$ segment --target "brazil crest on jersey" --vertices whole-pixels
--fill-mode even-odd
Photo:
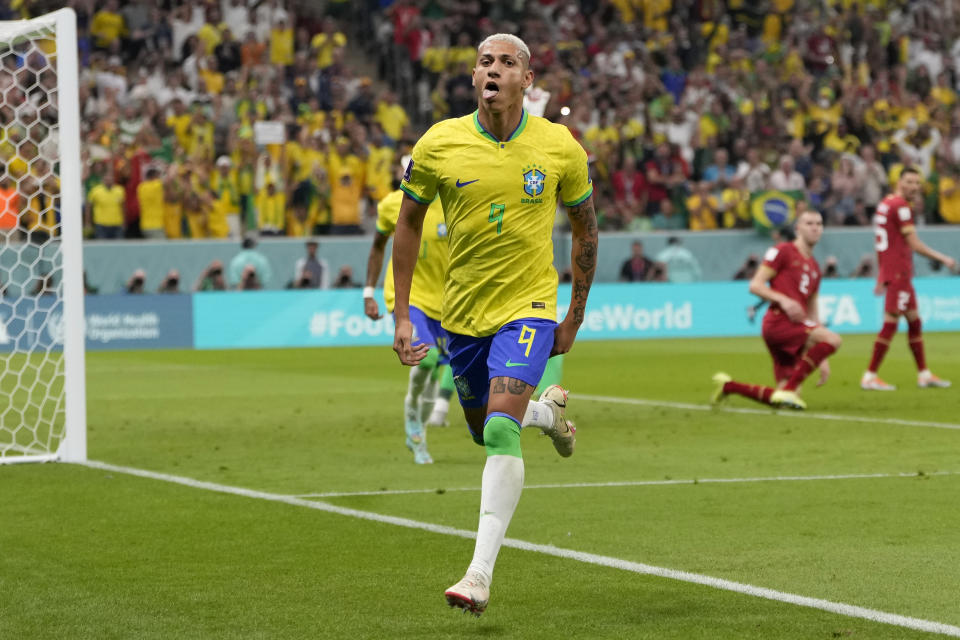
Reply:
[[[410,294],[410,304],[417,307],[429,317],[437,320],[441,319],[443,283],[448,263],[447,232],[440,200],[436,198],[429,206],[423,222],[420,249],[412,280]],[[398,221],[403,192],[397,189],[384,197],[378,204],[377,231],[387,236],[393,235]],[[384,283],[384,299],[388,313],[393,311],[395,300],[392,257],[388,263]]]
[[[519,126],[507,140],[498,141],[481,126],[477,114],[446,120],[434,125],[416,144],[400,189],[419,202],[430,203],[437,194],[442,202],[449,236],[449,263],[443,295],[442,326],[450,332],[473,336],[493,335],[502,325],[520,318],[543,318],[556,321],[557,273],[553,266],[552,232],[558,198],[567,206],[579,205],[593,194],[585,152],[566,127],[523,112]]]

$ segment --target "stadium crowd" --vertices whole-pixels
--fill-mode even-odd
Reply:
[[[78,15],[85,201],[89,236],[100,238],[240,238],[247,230],[269,235],[359,234],[372,231],[376,202],[393,189],[401,159],[429,123],[475,110],[470,73],[480,37],[498,31],[518,32],[528,40],[537,81],[527,97],[528,110],[566,124],[589,152],[601,229],[635,231],[750,227],[763,221],[765,208],[750,206],[781,190],[791,202],[823,211],[828,225],[863,225],[905,165],[923,172],[925,199],[915,204],[926,222],[960,222],[960,38],[960,12],[949,3],[920,0],[547,0],[509,2],[425,0],[308,3],[279,0],[165,1],[69,0]],[[31,177],[39,150],[6,115],[0,152],[8,169],[0,186],[3,224],[19,224],[22,231],[54,228],[55,210]],[[27,17],[63,6],[46,0],[16,0],[3,18]],[[22,57],[5,56],[3,85],[8,86]]]

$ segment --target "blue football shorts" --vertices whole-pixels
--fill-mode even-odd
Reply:
[[[450,361],[448,347],[448,334],[441,326],[440,321],[427,316],[423,311],[414,305],[409,306],[409,315],[413,328],[413,335],[412,346],[424,343],[437,349],[439,353],[438,365],[447,365]]]
[[[502,376],[521,380],[535,388],[542,376],[553,345],[557,323],[551,320],[536,318],[516,320],[506,324],[491,336],[476,337],[447,332],[449,343],[450,362],[461,405],[470,408],[484,407],[487,403],[491,379]]]

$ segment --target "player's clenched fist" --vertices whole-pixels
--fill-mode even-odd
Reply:
[[[382,317],[380,313],[378,303],[372,298],[364,298],[364,311],[366,316],[372,320],[378,320]]]
[[[568,353],[572,347],[574,341],[576,337],[578,326],[566,320],[558,324],[554,334],[554,344],[552,348],[550,356],[552,356]]]

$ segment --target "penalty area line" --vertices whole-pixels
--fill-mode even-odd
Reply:
[[[502,544],[507,547],[619,570],[691,583],[750,596],[824,611],[848,617],[857,618],[899,627],[960,638],[960,627],[939,622],[900,615],[853,605],[799,595],[695,573],[654,566],[610,557],[508,538]],[[214,492],[281,503],[370,521],[467,539],[476,539],[475,532],[426,522],[336,506],[328,503],[307,500],[293,496],[254,490],[95,461],[89,461],[77,464],[94,469],[161,481]]]
[[[604,396],[585,394],[571,393],[569,397],[580,400],[653,407],[709,412],[716,411],[727,413],[770,416],[804,419],[856,422],[862,423],[922,427],[956,430],[960,430],[960,424],[892,418],[856,416],[837,414],[804,412],[796,411],[780,411],[773,409],[760,409],[720,406],[716,407],[709,405],[648,399]]]
[[[931,476],[941,476],[960,475],[960,471],[937,471],[933,472],[843,474],[803,476],[784,476],[733,478],[706,478],[623,481],[525,485],[523,490],[552,489],[601,488],[719,484],[840,480],[861,479],[911,478]],[[299,494],[295,497],[316,499],[354,497],[423,494],[455,492],[473,492],[480,491],[480,486],[473,487],[379,490],[330,492]]]

